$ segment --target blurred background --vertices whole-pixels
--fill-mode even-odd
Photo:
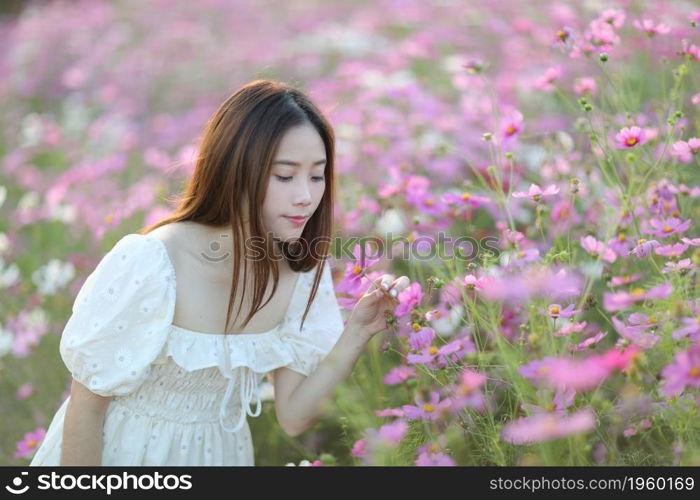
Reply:
[[[581,236],[594,233],[619,204],[604,172],[597,170],[580,99],[586,96],[606,118],[591,123],[618,130],[631,120],[648,129],[660,125],[661,137],[649,146],[650,155],[663,155],[664,128],[673,68],[688,59],[688,77],[678,88],[674,108],[689,112],[684,121],[691,131],[697,105],[689,99],[698,92],[698,64],[684,40],[697,41],[697,31],[688,18],[698,7],[689,2],[433,1],[410,0],[344,1],[119,0],[0,1],[0,375],[0,465],[25,465],[67,392],[70,377],[58,354],[59,339],[76,294],[88,274],[119,238],[167,215],[191,172],[201,130],[219,104],[242,84],[261,77],[280,80],[305,90],[335,126],[340,190],[336,213],[338,230],[345,237],[391,233],[414,239],[443,230],[459,235],[501,237],[505,222],[529,241],[527,259],[570,248]],[[359,463],[351,449],[365,430],[385,422],[375,410],[413,402],[413,396],[437,381],[415,381],[401,385],[383,383],[381,378],[405,359],[405,351],[377,345],[360,362],[349,383],[340,390],[337,408],[313,430],[295,439],[285,437],[275,422],[272,400],[266,401],[262,417],[249,419],[259,465],[277,465],[325,456],[326,463]],[[510,396],[497,419],[462,420],[455,433],[446,432],[457,464],[565,463],[578,441],[559,442],[559,448],[526,450],[498,440],[505,421],[523,414]],[[653,426],[658,437],[624,441],[619,424],[593,433],[573,463],[653,464],[670,462],[684,454],[671,437],[661,450],[653,451],[664,426]],[[447,339],[477,331],[471,316],[443,290],[406,309],[402,329],[418,324],[409,312],[443,311],[443,320],[431,326]],[[385,268],[398,275],[407,274],[425,290],[429,275],[462,285],[468,268],[431,262],[395,261]],[[531,183],[560,185],[563,191],[543,214],[525,200],[504,206],[495,192],[525,191]],[[425,430],[419,420],[395,456],[396,463],[415,463],[416,448],[446,429]],[[499,311],[499,327],[509,339],[516,336],[525,312],[515,308]],[[646,17],[671,25],[671,32],[652,37],[632,23]],[[613,15],[605,31],[590,27],[608,9],[625,14],[624,28]],[[473,367],[497,367],[498,354],[478,352]],[[581,180],[581,192],[573,203],[565,195],[571,178]],[[514,371],[499,373],[494,390],[503,390]],[[652,378],[673,356],[670,346],[651,373]],[[491,429],[463,440],[469,424]],[[602,311],[593,310],[588,323],[607,325]],[[692,171],[679,169],[675,184],[692,181]],[[342,261],[333,268],[336,282],[345,279]],[[486,197],[483,202],[463,196],[466,191]],[[517,155],[510,163],[504,154],[510,150]],[[613,332],[601,345],[613,346]],[[613,405],[614,395],[598,395]],[[648,183],[663,177],[655,171]],[[448,386],[449,375],[437,385]]]

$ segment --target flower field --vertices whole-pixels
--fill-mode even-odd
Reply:
[[[338,200],[335,212],[338,237],[356,241],[347,255],[337,248],[332,263],[338,301],[347,315],[374,279],[384,273],[411,278],[385,332],[375,337],[318,425],[295,439],[284,434],[277,423],[269,385],[261,418],[248,418],[259,465],[700,465],[700,7],[690,2],[614,1],[457,1],[381,0],[369,2],[182,0],[29,2],[22,10],[0,13],[0,321],[0,465],[27,465],[69,388],[70,376],[58,355],[60,336],[83,280],[118,239],[167,216],[193,168],[202,127],[220,103],[241,84],[260,78],[280,80],[306,91],[335,127]]]

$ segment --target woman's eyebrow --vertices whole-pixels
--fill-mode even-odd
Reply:
[[[272,163],[275,164],[281,164],[293,166],[298,166],[302,165],[300,163],[289,160],[283,160],[278,160]],[[313,163],[313,166],[325,164],[328,161],[324,159],[323,160],[319,160]]]

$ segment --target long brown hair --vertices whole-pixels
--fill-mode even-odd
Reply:
[[[252,259],[254,284],[253,305],[242,326],[247,325],[254,315],[269,302],[276,291],[279,280],[279,268],[276,260],[270,258],[277,243],[292,271],[307,272],[324,261],[328,255],[333,228],[333,210],[335,194],[334,162],[335,138],[332,127],[323,114],[304,93],[284,83],[263,79],[247,83],[229,96],[212,116],[204,129],[193,173],[173,214],[139,231],[144,235],[159,227],[173,222],[190,221],[214,227],[230,226],[235,243],[233,247],[233,279],[226,318],[225,333],[228,332],[233,300],[236,294],[245,238],[242,208],[245,201],[250,221],[250,236],[265,244],[263,259]],[[272,165],[282,137],[289,128],[309,123],[316,129],[324,143],[327,162],[325,168],[325,190],[321,202],[296,242],[274,242],[263,236],[264,226],[261,212]],[[322,264],[318,265],[308,302],[301,323],[302,327],[316,294],[322,274]],[[271,296],[261,305],[271,272],[273,276],[273,288]],[[247,269],[244,265],[243,289],[246,290]],[[235,318],[241,313],[242,297]],[[309,242],[314,242],[314,248],[310,249]]]

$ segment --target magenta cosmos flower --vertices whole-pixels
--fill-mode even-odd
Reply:
[[[655,346],[661,339],[661,337],[653,333],[647,333],[646,330],[654,325],[652,324],[645,325],[641,324],[628,326],[622,321],[612,316],[612,321],[616,329],[620,336],[628,341],[632,344],[642,349],[649,349]]]
[[[685,232],[690,226],[691,220],[682,221],[677,218],[673,217],[668,219],[662,219],[652,218],[650,221],[652,228],[645,232],[651,233],[660,238],[664,238],[674,234],[679,234]]]
[[[611,263],[615,262],[617,256],[613,250],[609,248],[602,242],[597,240],[592,236],[589,235],[580,239],[580,243],[582,248],[592,255],[595,256],[601,255],[602,260]]]
[[[698,155],[700,152],[700,138],[694,137],[686,141],[688,142],[682,141],[675,142],[673,146],[670,154],[683,163],[689,163],[693,160],[693,155]]]
[[[41,427],[33,431],[27,432],[21,440],[16,444],[17,448],[13,456],[15,458],[22,458],[27,457],[36,451],[43,441],[47,431]]]
[[[506,425],[503,429],[502,436],[504,440],[514,444],[523,444],[548,441],[588,431],[594,428],[596,423],[595,414],[587,408],[563,417],[553,413],[538,413],[529,417],[523,417]]]
[[[643,288],[635,288],[628,293],[623,291],[612,293],[604,293],[603,298],[603,304],[606,311],[613,312],[623,310],[638,302],[650,299],[664,299],[669,297],[673,289],[672,285],[669,281],[645,291]]]
[[[452,411],[457,412],[466,407],[472,408],[480,411],[484,409],[485,405],[484,397],[479,388],[486,382],[486,376],[469,368],[463,368],[459,378],[459,383],[456,385],[452,394],[452,403],[453,401]]]
[[[418,419],[433,421],[440,419],[444,413],[450,410],[452,405],[452,401],[449,397],[440,401],[440,396],[438,392],[432,391],[430,394],[430,399],[426,402],[422,402],[417,395],[415,401],[418,406],[408,405],[403,405],[402,408],[406,417],[413,420]]]
[[[632,127],[628,127],[622,128],[618,134],[615,137],[618,149],[626,149],[633,148],[645,143],[646,137],[645,131],[639,127],[634,126]]]
[[[663,369],[662,374],[665,380],[662,390],[666,396],[679,395],[687,386],[696,388],[700,387],[700,344],[692,344],[688,350],[676,354],[674,362]]]
[[[452,458],[440,451],[439,447],[434,444],[429,444],[418,449],[418,455],[415,462],[415,465],[420,466],[454,466],[455,464]]]
[[[394,368],[384,377],[383,382],[388,385],[394,385],[403,383],[412,378],[417,378],[416,369],[415,367],[402,365]]]
[[[564,308],[559,304],[550,304],[547,309],[546,313],[552,318],[569,318],[578,314],[581,310],[574,310],[575,306],[572,304]]]
[[[553,196],[559,192],[559,188],[553,184],[549,186],[543,191],[538,184],[531,184],[529,190],[526,192],[513,192],[512,195],[515,198],[529,198],[535,202],[539,202],[542,197],[547,196]]]
[[[640,23],[639,19],[634,21],[634,25],[636,29],[647,34],[647,36],[652,37],[658,34],[666,34],[670,32],[670,28],[666,25],[662,23],[656,25],[652,19],[645,18]]]
[[[582,78],[575,80],[574,91],[577,95],[581,95],[586,93],[595,94],[597,90],[595,79],[590,77],[582,77]]]

